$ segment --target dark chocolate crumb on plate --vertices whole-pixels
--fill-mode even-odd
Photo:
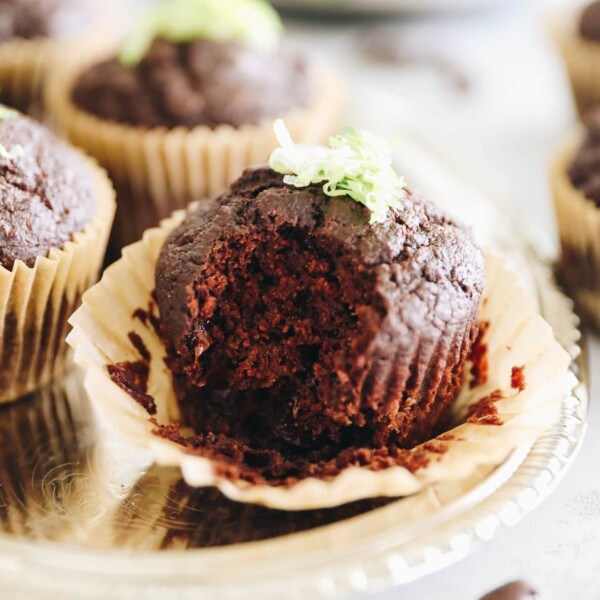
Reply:
[[[513,366],[511,374],[511,387],[519,391],[520,392],[525,390],[527,385],[525,376],[524,372],[525,366]]]
[[[538,590],[528,582],[524,580],[517,580],[504,585],[494,590],[483,596],[480,600],[540,600],[541,598]]]
[[[485,425],[490,425],[499,426],[503,425],[503,421],[498,414],[498,410],[495,403],[504,397],[501,390],[495,390],[490,394],[481,399],[469,407],[467,422]]]

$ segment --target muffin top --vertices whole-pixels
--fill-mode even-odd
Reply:
[[[90,222],[95,210],[96,201],[92,178],[82,158],[73,150],[57,139],[46,129],[34,121],[2,107],[0,115],[0,265],[8,270],[12,269],[15,261],[20,260],[32,267],[37,256],[46,256],[51,248],[61,248],[76,233],[83,230]]]
[[[29,39],[37,37],[45,37],[59,39],[68,36],[89,25],[93,18],[93,9],[91,0],[0,0],[0,40],[6,40],[16,37]]]
[[[588,198],[600,206],[600,111],[596,111],[586,118],[586,136],[575,157],[569,169],[568,174],[573,185],[578,189]]]
[[[280,47],[280,22],[274,10],[263,0],[171,0],[159,6],[137,24],[118,56],[95,65],[80,74],[74,85],[72,100],[82,109],[101,118],[124,124],[149,128],[163,126],[167,128],[205,126],[213,128],[221,124],[239,127],[245,124],[255,124],[287,114],[295,108],[305,106],[310,102],[311,92],[307,66],[304,59]]]
[[[579,23],[579,31],[581,36],[592,41],[600,41],[600,1],[594,1],[585,7],[582,12]]]
[[[254,49],[237,42],[217,42],[206,40],[177,43],[161,38],[154,40],[150,49],[136,66],[127,67],[116,57],[93,66],[81,74],[74,86],[72,98],[80,108],[103,119],[125,124],[149,128],[162,126],[170,128],[181,126],[191,128],[202,125],[213,128],[221,124],[239,127],[245,124],[254,124],[286,114],[298,107],[306,106],[310,102],[311,92],[307,66],[303,59],[283,49],[272,52]]]

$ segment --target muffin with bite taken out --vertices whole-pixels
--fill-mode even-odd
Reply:
[[[350,131],[333,139],[331,149],[307,149],[288,143],[273,155],[270,166],[250,168],[220,197],[191,211],[166,240],[156,265],[156,299],[160,314],[160,329],[184,421],[195,433],[192,450],[220,459],[233,456],[235,475],[254,483],[285,484],[312,476],[334,476],[351,464],[392,465],[403,451],[431,438],[461,386],[464,365],[478,331],[477,318],[484,277],[484,258],[467,233],[416,191],[406,188],[388,165],[386,144],[369,134]],[[176,438],[181,434],[171,428],[162,433]]]
[[[519,444],[530,442],[557,421],[561,404],[574,383],[567,367],[571,361],[504,260],[490,252],[485,257],[466,230],[401,179],[393,169],[391,151],[384,141],[370,133],[351,129],[330,139],[329,146],[295,145],[280,120],[275,129],[280,146],[266,163],[249,168],[221,195],[176,212],[129,247],[87,294],[71,321],[74,328],[69,340],[86,372],[85,385],[100,412],[133,446],[147,450],[158,464],[179,467],[188,486],[215,486],[229,498],[285,510],[305,510],[339,505],[363,498],[410,496],[440,484],[460,485],[502,463]]]

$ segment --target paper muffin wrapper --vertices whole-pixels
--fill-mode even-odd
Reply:
[[[93,55],[114,44],[115,35],[110,32],[114,29],[106,23],[107,15],[103,16],[97,26],[85,32],[83,36],[75,36],[61,41],[42,37],[32,39],[14,38],[0,42],[0,102],[4,103],[39,118],[43,116],[43,99],[45,83],[49,75],[55,68],[60,70],[64,61],[75,53],[79,56]]]
[[[583,116],[595,107],[600,105],[600,42],[588,41],[580,35],[577,27],[580,16],[580,11],[571,9],[557,11],[549,16],[548,23],[551,34],[561,54],[569,79],[579,115]]]
[[[66,243],[62,249],[52,248],[46,256],[39,256],[31,268],[18,259],[10,271],[0,265],[0,403],[9,402],[41,386],[63,371],[67,363],[67,347],[65,340],[69,327],[67,320],[79,305],[83,292],[97,280],[115,210],[115,192],[105,172],[89,159],[84,157],[94,179],[96,192],[96,210],[89,225]]]
[[[551,168],[551,183],[561,248],[560,277],[567,286],[580,310],[596,327],[600,329],[600,208],[580,191],[572,185],[568,174],[569,168],[583,140],[582,134],[578,133],[569,137],[555,155]]]
[[[247,166],[267,161],[273,149],[278,146],[273,130],[273,121],[269,120],[259,125],[247,125],[237,128],[223,124],[214,129],[204,126],[188,129],[183,127],[147,129],[120,124],[101,119],[77,107],[70,97],[74,82],[90,62],[78,63],[56,74],[46,91],[48,111],[54,126],[72,142],[94,157],[107,169],[117,188],[119,203],[113,238],[119,248],[140,238],[145,230],[156,225],[175,210],[184,208],[192,201],[214,196],[236,179]],[[339,126],[343,103],[342,84],[336,75],[328,70],[314,69],[313,77],[315,92],[312,104],[283,116],[287,126],[295,141],[305,143],[323,143]]]
[[[154,397],[157,406],[156,423],[169,424],[180,420],[180,413],[173,389],[171,375],[164,362],[165,350],[155,330],[134,317],[136,309],[148,307],[153,289],[155,263],[167,234],[184,218],[184,211],[179,211],[157,228],[147,231],[142,240],[124,249],[123,258],[106,270],[101,281],[84,295],[82,306],[71,319],[73,329],[67,341],[75,348],[75,361],[85,369],[85,386],[98,410],[132,446],[131,452],[150,451],[157,464],[180,466],[185,481],[192,486],[215,486],[227,496],[235,500],[260,504],[274,508],[294,510],[330,507],[367,497],[411,495],[433,484],[465,481],[478,470],[499,465],[519,445],[533,440],[557,420],[562,402],[576,382],[569,371],[570,357],[554,338],[552,329],[536,311],[534,302],[502,259],[493,254],[487,254],[487,283],[479,319],[488,325],[484,337],[489,365],[486,381],[473,386],[467,376],[462,390],[453,407],[454,429],[411,451],[425,459],[424,467],[412,472],[400,466],[377,471],[352,466],[330,480],[308,478],[288,487],[250,484],[244,481],[233,481],[219,475],[212,460],[187,453],[184,448],[153,433],[155,426],[147,412],[109,377],[107,365],[141,359],[127,336],[132,330],[141,337],[151,355],[148,393]],[[486,424],[486,418],[465,420],[470,408],[498,389],[502,393],[493,405],[498,414],[496,424]],[[512,388],[513,367],[522,367],[526,383],[524,390]]]

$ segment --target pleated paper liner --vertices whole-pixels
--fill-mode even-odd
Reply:
[[[75,79],[90,63],[77,61],[68,68],[58,70],[47,88],[46,96],[49,114],[54,126],[72,142],[93,156],[107,169],[117,188],[119,200],[113,242],[119,248],[141,238],[143,232],[171,214],[174,210],[185,208],[190,202],[212,196],[226,188],[249,165],[267,161],[273,149],[278,145],[273,132],[273,121],[269,120],[259,125],[247,125],[237,128],[224,124],[214,129],[204,126],[188,129],[181,126],[173,129],[159,128],[148,129],[120,124],[101,119],[77,107],[70,98]],[[339,128],[343,104],[342,84],[334,73],[321,69],[313,69],[314,98],[311,105],[283,116],[295,141],[301,143],[323,143]]]
[[[571,86],[578,113],[582,117],[600,104],[600,42],[591,41],[584,38],[579,34],[578,27],[581,11],[573,7],[555,11],[548,17],[548,23],[551,34],[561,54]]]
[[[568,172],[578,149],[583,142],[582,132],[571,136],[558,151],[553,161],[551,169],[551,183],[561,247],[561,258],[559,266],[560,279],[565,283],[584,317],[600,330],[600,208],[571,183]]]
[[[75,235],[62,249],[52,248],[46,257],[39,256],[31,268],[18,259],[11,270],[0,267],[0,403],[12,401],[46,383],[64,370],[68,348],[64,340],[69,329],[68,319],[79,305],[83,292],[97,280],[115,210],[115,192],[106,174],[92,160],[85,158],[95,182],[96,196],[96,211],[88,227]]]
[[[16,108],[37,118],[43,118],[43,92],[47,78],[54,69],[60,70],[65,62],[75,53],[79,56],[94,55],[115,43],[115,28],[109,16],[114,13],[110,7],[111,0],[103,0],[104,5],[97,16],[97,25],[75,36],[60,40],[41,37],[32,39],[14,38],[0,42],[0,102]]]
[[[154,329],[133,316],[137,309],[148,307],[154,285],[154,271],[156,260],[166,236],[185,216],[180,210],[158,227],[148,231],[141,241],[126,248],[121,259],[106,271],[100,283],[85,294],[82,306],[71,319],[73,330],[68,340],[75,349],[75,361],[86,370],[85,385],[97,408],[131,445],[131,452],[150,451],[158,464],[180,466],[185,481],[192,486],[214,486],[230,498],[280,509],[295,510],[335,506],[363,498],[382,496],[408,496],[433,484],[465,481],[479,469],[498,465],[519,445],[533,440],[556,421],[562,401],[576,383],[568,370],[570,357],[554,339],[551,328],[536,311],[535,303],[521,287],[515,274],[494,254],[487,254],[487,283],[480,318],[487,328],[483,341],[487,346],[488,373],[485,381],[476,384],[467,379],[454,407],[455,428],[430,443],[419,446],[411,452],[425,459],[422,467],[413,472],[400,466],[377,471],[352,466],[330,480],[308,478],[288,487],[251,484],[222,477],[211,460],[187,453],[184,447],[156,435],[149,414],[131,397],[110,379],[106,365],[140,359],[127,334],[134,331],[142,338],[151,356],[148,392],[156,400],[158,424],[169,424],[179,420],[180,414],[172,386],[171,375],[164,362],[165,349]]]

